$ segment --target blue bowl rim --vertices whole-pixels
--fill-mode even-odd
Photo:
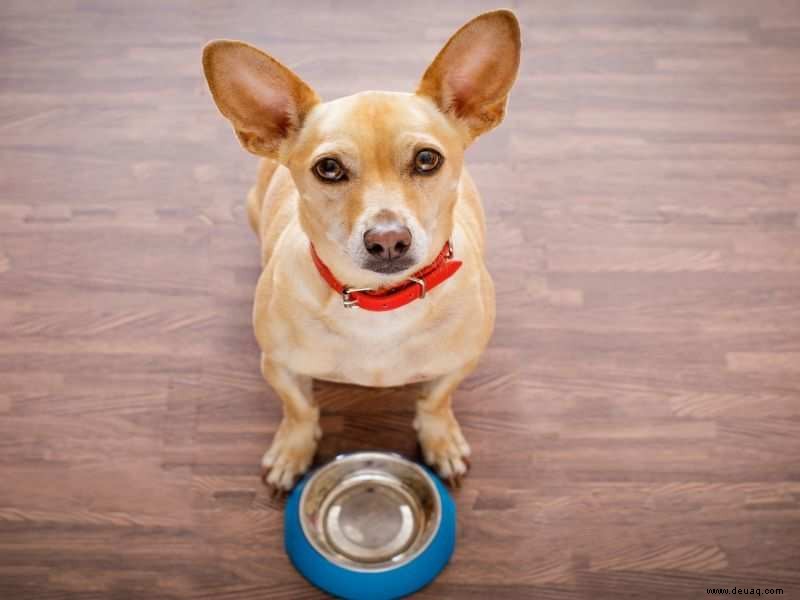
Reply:
[[[449,492],[439,478],[426,467],[415,462],[409,461],[423,469],[432,480],[441,505],[439,526],[422,552],[415,555],[413,559],[387,569],[369,571],[352,569],[330,560],[317,551],[306,537],[301,526],[299,510],[301,494],[313,473],[309,473],[293,490],[287,502],[285,515],[284,542],[286,552],[295,567],[305,579],[323,591],[344,598],[358,599],[385,600],[404,597],[421,589],[434,580],[448,563],[454,551],[457,529],[455,504]]]

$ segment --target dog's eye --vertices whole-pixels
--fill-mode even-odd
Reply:
[[[431,149],[423,149],[416,154],[415,161],[415,171],[420,174],[427,175],[432,173],[438,169],[443,161],[443,158],[441,154],[435,150]]]
[[[316,176],[321,180],[325,182],[337,182],[346,179],[346,172],[343,166],[335,159],[327,157],[329,158],[322,158],[314,165],[313,170]]]

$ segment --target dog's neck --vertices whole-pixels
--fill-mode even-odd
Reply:
[[[327,240],[318,241],[308,236],[309,243],[313,245],[318,256],[336,279],[344,285],[354,288],[389,289],[401,284],[410,277],[435,261],[445,243],[452,239],[451,235],[437,235],[436,239],[431,241],[429,250],[423,260],[406,270],[390,274],[383,274],[359,267],[354,264],[351,258]]]
[[[333,290],[340,294],[345,308],[357,307],[364,310],[380,312],[398,309],[418,299],[425,298],[428,293],[455,274],[462,265],[461,261],[453,260],[453,250],[449,239],[444,245],[434,261],[417,271],[395,286],[378,288],[355,288],[339,281],[317,254],[313,244],[309,245],[311,257],[320,275]]]

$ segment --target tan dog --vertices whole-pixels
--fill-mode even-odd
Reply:
[[[309,86],[275,59],[240,41],[214,41],[204,48],[203,66],[213,98],[247,150],[264,157],[257,182],[248,197],[249,220],[260,239],[263,270],[256,287],[253,327],[261,350],[261,371],[283,401],[284,418],[261,464],[266,483],[287,490],[310,465],[320,436],[319,411],[312,398],[312,378],[370,386],[393,386],[426,381],[414,423],[425,458],[444,478],[457,479],[466,472],[469,449],[450,406],[455,387],[473,370],[490,337],[494,321],[494,287],[483,262],[485,222],[479,196],[463,164],[464,151],[476,137],[500,124],[519,65],[521,32],[512,12],[502,10],[484,14],[467,23],[448,41],[423,76],[415,93],[365,92],[323,103]],[[359,304],[405,294],[416,299],[390,312],[366,310]],[[429,264],[431,269],[451,268],[436,289],[421,273]],[[374,291],[344,293],[321,275],[324,268],[343,286]],[[447,255],[448,239],[462,268]],[[312,260],[312,243],[322,267]]]

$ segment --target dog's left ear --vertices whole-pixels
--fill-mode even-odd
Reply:
[[[467,23],[458,30],[441,50],[423,76],[416,93],[431,98],[441,111],[466,126],[469,141],[498,125],[503,120],[509,92],[516,78],[520,61],[521,45],[519,22],[510,10],[497,10],[480,15]]]

